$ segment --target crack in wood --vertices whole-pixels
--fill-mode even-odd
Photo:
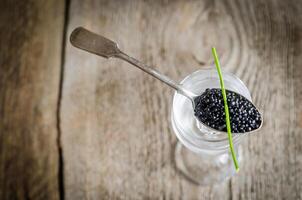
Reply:
[[[65,199],[64,175],[64,161],[63,148],[61,138],[62,133],[61,126],[61,115],[60,117],[61,111],[61,104],[63,93],[64,75],[65,55],[65,51],[68,39],[68,33],[67,35],[68,30],[69,16],[70,0],[65,0],[64,20],[63,29],[63,36],[61,54],[61,66],[60,73],[59,88],[58,92],[57,113],[57,131],[58,137],[57,135],[58,157],[59,158],[58,165],[59,165],[58,170],[58,179],[59,191],[60,199],[63,200]]]

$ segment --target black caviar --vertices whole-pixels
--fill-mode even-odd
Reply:
[[[226,90],[227,100],[229,109],[231,129],[232,133],[242,133],[251,131],[257,129],[261,124],[261,116],[259,112],[251,102],[241,95],[231,91]],[[204,93],[203,93],[195,99],[195,106],[194,113],[197,118],[202,122],[207,125],[217,130],[222,131],[227,131],[226,126],[224,103],[222,95],[221,89],[211,88],[213,89],[206,89]]]

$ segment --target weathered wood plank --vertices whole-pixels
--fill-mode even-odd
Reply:
[[[238,29],[237,34],[241,36],[240,45],[241,53],[240,57],[246,58],[246,62],[241,62],[238,66],[236,72],[248,85],[252,92],[255,102],[263,110],[265,121],[262,133],[250,136],[245,143],[246,145],[245,158],[245,165],[242,169],[241,174],[232,180],[233,195],[234,199],[301,199],[302,182],[299,177],[302,177],[301,152],[302,143],[301,138],[301,126],[298,118],[301,114],[301,109],[298,104],[302,99],[301,95],[302,77],[301,54],[299,51],[301,48],[301,32],[302,6],[301,2],[295,1],[288,2],[278,1],[263,1],[244,2],[235,0],[233,1],[225,1],[225,6],[232,17],[233,22],[237,25]]]
[[[188,74],[212,63],[210,47],[215,46],[220,53],[222,66],[240,77],[251,90],[255,102],[264,113],[265,123],[261,133],[249,136],[244,142],[245,161],[239,174],[231,180],[214,186],[200,187],[189,182],[174,169],[173,154],[176,139],[170,127],[170,108],[173,91],[142,72],[121,61],[103,59],[78,50],[67,44],[64,77],[62,107],[60,115],[62,120],[62,137],[64,152],[64,161],[65,189],[67,199],[204,199],[301,199],[302,157],[301,123],[302,109],[298,104],[301,100],[301,42],[301,3],[294,1],[284,3],[280,1],[164,1],[89,1],[71,0],[69,34],[76,26],[82,26],[111,38],[120,44],[121,49],[158,69],[176,80],[180,80]]]
[[[57,108],[59,85],[64,15],[64,1],[44,1],[35,0],[16,1],[6,0],[0,2],[0,126],[0,199],[59,199],[58,172],[59,164],[57,139],[58,135],[57,126]]]

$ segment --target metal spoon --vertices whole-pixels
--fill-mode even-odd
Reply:
[[[117,43],[114,42],[100,35],[94,33],[82,27],[78,27],[71,33],[70,40],[71,44],[78,48],[103,57],[106,58],[110,58],[112,57],[119,58],[135,66],[166,84],[174,89],[179,93],[188,98],[192,102],[193,110],[195,107],[195,103],[194,99],[200,95],[196,94],[184,88],[184,87],[168,77],[160,73],[154,69],[141,62],[121,51],[118,47]],[[206,128],[213,131],[217,132],[218,130],[212,128],[200,121],[199,122]],[[261,127],[263,121],[261,118],[261,124],[257,130]]]

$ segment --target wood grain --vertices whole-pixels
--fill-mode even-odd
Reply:
[[[238,0],[220,1],[104,1],[92,0],[88,1],[72,0],[70,10],[68,36],[76,26],[81,26],[104,35],[119,43],[121,48],[130,54],[147,63],[176,80],[180,80],[190,73],[212,63],[210,47],[215,46],[221,56],[221,64],[225,69],[234,73],[246,83],[252,94],[255,104],[259,106],[264,115],[265,122],[261,132],[250,136],[243,142],[245,161],[238,175],[230,180],[214,186],[200,187],[189,182],[176,171],[173,160],[173,153],[176,140],[170,125],[170,108],[173,91],[151,77],[125,63],[115,60],[106,60],[81,51],[67,45],[63,87],[62,105],[60,114],[64,157],[64,175],[66,198],[71,199],[302,199],[302,135],[302,106],[302,77],[301,3],[297,1],[284,2],[279,0],[259,1],[242,1]]]
[[[61,55],[64,15],[64,1],[37,1],[31,0],[17,1],[5,0],[1,3],[0,16],[0,199],[8,200],[19,199],[59,199],[59,183],[58,179],[59,157],[57,141],[58,137],[57,124],[57,108],[61,62]]]

